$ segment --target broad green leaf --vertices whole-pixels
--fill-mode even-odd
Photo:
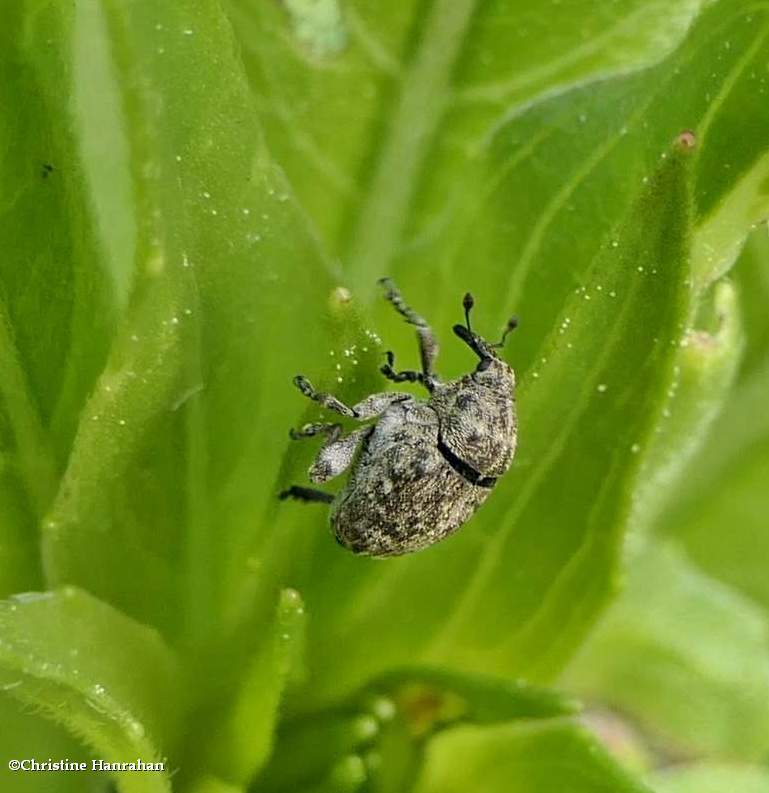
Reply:
[[[331,559],[333,575],[319,580],[320,625],[331,623],[336,628],[317,638],[320,670],[330,669],[328,657],[344,635],[345,661],[356,676],[420,655],[425,660],[484,670],[546,677],[563,660],[611,589],[621,526],[629,505],[638,458],[632,450],[645,439],[671,376],[672,342],[687,308],[683,288],[688,227],[687,152],[675,150],[663,163],[611,241],[600,247],[583,285],[573,292],[542,351],[547,362],[530,373],[520,393],[520,422],[526,433],[515,470],[500,483],[475,526],[428,553],[384,565],[341,557]],[[361,581],[356,598],[340,604],[329,588],[332,581],[354,577]],[[659,336],[650,337],[636,330],[653,324]],[[407,616],[408,622],[391,620],[392,610]],[[559,482],[559,499],[552,499],[552,482]],[[336,670],[331,685],[345,683]],[[574,394],[565,410],[562,394]],[[590,493],[591,506],[579,506]],[[386,596],[388,609],[378,609]]]
[[[769,388],[769,369],[764,376],[745,383],[731,399],[728,410],[716,427],[702,453],[702,459],[709,455],[716,457],[691,470],[686,484],[685,501],[665,517],[665,526],[682,538],[693,557],[705,570],[740,589],[769,608],[769,585],[766,580],[766,555],[769,551],[766,534],[766,484],[769,479],[769,437],[765,427],[758,426],[765,415],[766,395]],[[739,439],[740,430],[748,433]]]
[[[643,459],[641,481],[635,497],[636,531],[654,525],[655,517],[662,514],[669,503],[676,500],[678,486],[689,462],[700,450],[711,427],[729,396],[737,374],[744,345],[744,336],[738,304],[740,296],[730,281],[720,281],[712,291],[712,306],[700,305],[700,314],[713,313],[714,331],[690,328],[681,341],[674,367],[674,377],[667,394],[667,401],[657,425],[652,442]]]
[[[507,0],[422,3],[406,2],[385,8],[369,2],[268,4],[252,0],[230,0],[228,5],[244,51],[245,64],[258,98],[269,145],[286,169],[291,182],[333,251],[344,257],[356,288],[370,294],[373,280],[390,267],[390,257],[400,255],[402,233],[413,230],[412,200],[427,178],[442,186],[451,183],[450,199],[458,198],[474,181],[475,139],[545,95],[554,95],[576,85],[641,68],[660,59],[679,43],[704,2],[685,0],[674,7],[656,0],[636,0],[610,5],[585,0],[542,6]],[[431,225],[440,227],[449,219],[434,212]]]
[[[764,766],[746,766],[709,763],[676,766],[653,775],[648,781],[655,793],[735,793],[769,793],[769,773]]]
[[[204,748],[202,767],[218,770],[219,777],[243,785],[260,769],[271,753],[278,710],[284,688],[292,675],[296,676],[303,639],[305,617],[301,598],[295,590],[284,590],[281,594],[272,625],[265,633],[263,641],[242,676],[243,680],[233,702],[222,708],[223,714],[205,720],[204,736],[201,740]],[[209,730],[212,723],[217,725],[213,741]]]
[[[71,28],[72,14],[70,7],[19,2],[5,8],[0,51],[0,102],[14,111],[5,113],[0,126],[0,181],[3,197],[0,203],[0,245],[4,253],[0,265],[0,573],[0,593],[39,587],[41,577],[35,548],[40,521],[55,492],[57,477],[65,461],[80,406],[106,354],[114,315],[109,278],[99,265],[98,242],[88,211],[88,198],[79,164],[77,134],[57,121],[67,110],[72,73],[71,49],[58,32]]]
[[[290,426],[293,407],[279,394],[292,388],[284,373],[295,369],[298,352],[285,349],[299,316],[311,323],[323,313],[323,286],[332,277],[281,175],[265,151],[227,24],[215,4],[166,4],[103,2],[96,19],[77,27],[79,48],[90,42],[110,60],[122,117],[115,121],[112,105],[82,102],[76,119],[88,136],[102,129],[128,150],[137,233],[133,287],[119,335],[106,368],[83,413],[67,471],[45,530],[46,572],[51,582],[75,581],[123,607],[129,613],[193,642],[216,642],[211,630],[226,632],[234,602],[231,587],[254,575],[255,560],[247,555],[257,524],[254,519],[258,504],[273,500],[274,471],[263,461],[277,459],[287,437],[275,428]],[[92,185],[99,223],[108,227],[114,217],[122,239],[125,224],[101,187]],[[301,353],[310,355],[319,348],[310,336]]]
[[[738,348],[738,316],[747,316],[747,360],[756,363],[750,302],[716,281],[730,269],[750,228],[768,213],[766,51],[769,11],[752,0],[633,0],[612,4],[573,0],[550,8],[509,0],[377,4],[331,0],[156,2],[149,0],[20,0],[0,35],[0,91],[10,111],[0,125],[0,207],[6,256],[0,274],[0,590],[75,586],[116,642],[98,643],[90,677],[121,696],[119,704],[165,750],[176,730],[151,726],[175,707],[176,696],[119,682],[169,673],[167,651],[149,625],[179,650],[188,725],[172,749],[181,762],[175,788],[204,791],[239,790],[266,761],[265,779],[295,739],[312,774],[299,776],[293,791],[357,791],[367,781],[390,793],[420,768],[412,737],[350,698],[406,666],[428,666],[452,695],[438,719],[496,720],[508,707],[550,706],[528,687],[498,695],[467,674],[544,681],[556,676],[617,587],[623,538],[632,510],[655,471],[638,474],[643,460],[684,462],[683,438],[702,431],[723,402]],[[282,485],[303,479],[314,444],[289,444],[286,429],[318,414],[290,384],[298,371],[350,402],[384,386],[376,371],[383,349],[393,348],[405,367],[414,361],[413,334],[375,294],[375,280],[388,273],[435,326],[444,347],[439,367],[448,378],[473,365],[462,346],[446,338],[467,288],[477,296],[476,327],[491,336],[516,311],[523,321],[506,354],[519,373],[521,434],[517,463],[477,517],[454,538],[416,557],[384,562],[356,558],[338,548],[328,534],[325,509],[276,501]],[[563,789],[563,760],[581,769],[584,790],[636,789],[570,725],[552,723],[449,731],[433,740],[423,787],[473,782],[511,746],[534,780]],[[302,592],[310,615],[305,677],[295,676],[289,655],[275,649],[275,600],[288,586]],[[711,484],[727,482],[757,516],[762,458],[737,483],[724,466]],[[108,710],[83,728],[92,747],[126,745]],[[44,702],[64,702],[79,721],[78,694],[46,680],[31,688],[8,683]],[[759,654],[758,615],[738,597],[747,664]],[[317,756],[303,727],[313,720],[340,728],[338,744],[316,731]],[[701,331],[717,342],[712,356],[680,345]],[[740,693],[722,709],[761,724]],[[19,643],[40,633],[33,618],[15,627]],[[737,404],[762,415],[759,387]],[[711,307],[729,305],[722,325],[711,321]],[[668,449],[654,444],[658,428],[668,428]],[[766,556],[754,555],[748,589]],[[37,529],[43,518],[42,561],[37,558]],[[277,717],[282,719],[272,760],[272,734]]]
[[[80,406],[104,360],[114,322],[113,292],[109,274],[101,265],[98,236],[90,215],[76,129],[60,122],[68,114],[69,94],[74,78],[73,51],[69,35],[73,25],[73,11],[69,3],[18,2],[5,10],[2,38],[2,101],[15,112],[6,114],[0,127],[0,178],[4,186],[2,205],[2,246],[5,253],[0,271],[2,287],[0,350],[4,406],[13,435],[23,485],[37,519],[49,503],[59,468],[64,462]]]
[[[769,424],[765,407],[769,384],[769,319],[765,308],[769,299],[769,241],[763,228],[752,237],[735,272],[743,306],[748,337],[745,357],[738,380],[696,461],[688,469],[657,523],[658,532],[680,537],[694,560],[711,574],[738,588],[769,608],[769,591],[765,563],[769,553],[766,531],[766,483],[769,479]]]
[[[177,664],[175,658],[155,631],[139,625],[79,589],[70,588],[48,593],[28,593],[0,603],[0,689],[39,715],[63,726],[93,751],[95,757],[110,762],[131,762],[139,758],[146,762],[161,762],[178,737],[180,710]],[[122,793],[151,793],[171,790],[167,772],[110,772]]]
[[[565,789],[572,793],[641,793],[648,788],[634,781],[621,770],[589,734],[569,723],[555,721],[532,725],[502,725],[494,727],[461,727],[438,736],[428,747],[425,767],[415,788],[415,793],[452,793],[471,790],[481,793],[547,793]]]
[[[606,704],[634,718],[668,748],[715,757],[759,760],[769,748],[769,623],[754,603],[696,569],[676,547],[649,547],[631,565],[626,590],[606,615],[568,669],[564,684],[588,699]]]
[[[626,514],[601,512],[596,482],[608,482],[592,466],[617,453],[616,486],[604,484],[613,497],[633,492],[637,462],[633,454],[649,445],[642,429],[633,430],[627,418],[661,414],[676,378],[662,347],[678,348],[696,317],[697,301],[710,296],[689,282],[688,253],[680,249],[677,274],[660,264],[674,255],[668,245],[659,255],[637,250],[621,241],[632,229],[639,249],[660,205],[639,213],[639,192],[648,196],[653,174],[672,137],[689,127],[696,130],[694,160],[696,233],[760,160],[767,136],[762,114],[756,111],[755,126],[738,133],[735,120],[723,112],[732,90],[764,90],[760,42],[764,40],[766,17],[759,8],[718,4],[703,14],[683,45],[657,67],[545,98],[500,123],[474,148],[472,185],[459,178],[456,190],[440,177],[443,151],[466,139],[445,124],[434,140],[422,190],[412,199],[408,232],[384,243],[398,250],[388,266],[413,304],[424,311],[439,331],[459,316],[458,296],[469,286],[477,297],[476,321],[491,329],[517,309],[523,323],[507,354],[520,374],[521,441],[517,465],[473,522],[452,539],[418,557],[381,564],[352,559],[316,538],[312,580],[301,586],[318,617],[311,627],[311,652],[317,652],[315,695],[331,697],[346,685],[337,650],[341,639],[350,688],[387,666],[416,658],[514,674],[550,676],[575,645],[612,589],[618,566],[617,548]],[[618,321],[619,313],[606,308],[611,291],[624,299],[640,266],[649,277],[646,286],[669,276],[673,285],[688,287],[676,318],[668,324],[655,313],[627,319],[627,334],[639,355],[645,343],[660,352],[654,382],[645,382],[650,401],[631,399],[610,419],[602,407],[619,393],[607,373],[598,379],[581,376],[579,386],[566,388],[568,372],[581,373],[595,357],[588,345],[612,339],[604,316]],[[710,172],[725,132],[739,152],[740,165],[717,179],[718,189],[705,193],[701,169]],[[397,352],[412,341],[409,332],[378,307],[380,332]],[[469,366],[458,345],[445,343],[440,370],[453,375]],[[583,436],[569,436],[569,462],[556,433],[566,433],[565,415],[572,415]],[[601,441],[586,413],[577,420],[581,405],[600,416],[607,433]],[[755,218],[734,213],[735,231],[746,235]],[[346,264],[353,284],[361,277],[353,256]],[[295,523],[298,506],[291,505],[288,521]],[[338,581],[347,581],[345,595],[340,598]],[[622,358],[632,370],[633,352]],[[617,379],[632,388],[624,372]],[[392,612],[406,616],[394,623]],[[563,451],[559,466],[552,456]]]

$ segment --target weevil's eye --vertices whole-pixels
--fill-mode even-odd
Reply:
[[[476,372],[481,372],[487,370],[491,366],[492,360],[491,358],[482,358],[476,368]]]

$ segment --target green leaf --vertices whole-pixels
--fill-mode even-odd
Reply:
[[[713,331],[690,328],[681,341],[676,357],[673,380],[667,394],[666,405],[658,422],[652,441],[643,458],[641,481],[635,499],[636,520],[634,530],[647,529],[678,499],[678,489],[688,464],[701,449],[710,429],[729,397],[737,375],[744,347],[744,336],[739,309],[739,295],[731,281],[721,281],[707,295],[712,297],[712,306],[704,299],[699,307],[701,314],[712,313],[715,326]]]
[[[450,199],[477,188],[475,145],[478,138],[544,96],[559,94],[576,85],[641,68],[660,59],[678,43],[704,3],[699,0],[678,3],[675,8],[655,0],[636,0],[600,8],[585,0],[559,6],[552,15],[538,6],[508,0],[420,3],[408,2],[384,9],[369,3],[317,3],[314,8],[326,10],[326,27],[312,21],[307,3],[266,4],[253,0],[230,0],[229,8],[244,51],[245,64],[258,97],[268,141],[331,249],[346,259],[356,288],[370,295],[374,279],[389,268],[391,256],[399,256],[401,233],[414,228],[411,201],[422,186],[426,166],[437,188],[451,182]],[[323,35],[333,35],[337,46],[312,47]],[[431,214],[441,227],[448,220]]]
[[[304,634],[304,609],[301,598],[295,590],[285,590],[281,593],[273,623],[265,634],[264,639],[242,676],[242,682],[233,702],[229,704],[218,721],[215,736],[212,741],[207,719],[203,744],[205,751],[203,767],[217,770],[220,777],[243,785],[260,769],[271,753],[278,709],[284,688],[291,677],[296,676]]]
[[[3,33],[0,89],[4,106],[15,108],[0,131],[0,150],[6,153],[0,166],[0,179],[5,186],[2,206],[2,247],[6,251],[0,271],[1,297],[0,365],[3,369],[3,397],[19,460],[19,472],[36,518],[47,507],[59,468],[66,457],[78,411],[104,359],[114,324],[115,309],[109,275],[101,266],[98,235],[89,213],[89,198],[80,161],[80,141],[75,127],[60,122],[69,112],[69,94],[74,78],[73,50],[70,36],[74,13],[69,4],[20,2],[7,10]]]
[[[481,793],[547,793],[558,790],[567,790],[571,793],[642,793],[648,789],[628,777],[589,734],[567,722],[553,722],[533,725],[501,725],[494,727],[461,727],[442,734],[431,741],[427,752],[426,765],[415,788],[415,793],[449,793],[471,790]]]
[[[110,762],[161,762],[178,736],[180,709],[177,662],[157,633],[136,623],[82,591],[69,587],[54,593],[28,593],[0,603],[0,689],[38,714],[59,724],[92,749],[97,758]],[[171,790],[167,772],[143,771],[110,772],[122,793],[150,793]]]
[[[636,485],[636,451],[651,444],[644,422],[660,415],[676,382],[672,360],[661,350],[677,348],[697,318],[699,301],[712,299],[704,283],[682,295],[676,317],[628,314],[621,346],[637,345],[624,361],[657,349],[655,380],[643,382],[648,399],[627,399],[609,418],[602,406],[618,396],[613,379],[632,387],[624,369],[585,378],[582,370],[611,337],[605,317],[619,318],[607,304],[612,291],[624,299],[639,265],[667,300],[674,297],[661,281],[689,288],[688,251],[649,253],[644,236],[664,207],[647,208],[652,175],[673,136],[688,128],[696,129],[694,159],[696,234],[761,158],[767,130],[760,111],[743,139],[725,112],[730,93],[752,85],[760,92],[760,47],[765,31],[763,11],[719,4],[703,14],[685,42],[658,66],[535,101],[508,116],[498,111],[486,134],[468,135],[470,110],[449,91],[444,122],[420,164],[419,186],[409,201],[408,228],[384,226],[375,244],[391,251],[386,263],[412,304],[424,311],[439,331],[458,315],[458,294],[471,285],[489,328],[517,309],[523,319],[509,354],[520,375],[521,444],[516,466],[470,525],[446,543],[418,557],[381,564],[348,558],[327,543],[318,518],[308,581],[300,583],[314,614],[310,640],[315,697],[330,699],[390,665],[418,660],[544,678],[552,675],[574,647],[614,587],[619,559],[617,551],[627,518],[620,493],[629,499]],[[306,102],[303,106],[319,135],[335,125],[343,83],[357,75],[355,58],[363,57],[352,41],[334,70],[296,54],[258,66],[263,70],[285,63]],[[301,570],[305,570],[304,542],[313,517],[292,504],[278,513],[273,535],[302,537]],[[398,50],[403,76],[391,90],[417,76],[430,20],[413,18],[414,50]],[[706,194],[702,174],[711,172],[726,132],[741,163]],[[233,16],[242,36],[253,41],[287,21],[273,8],[260,23],[248,27],[240,11]],[[272,92],[264,100],[268,141],[282,152],[292,136],[276,137],[287,117],[270,104]],[[354,295],[369,293],[361,260],[340,242]],[[378,306],[376,310],[394,350],[413,343],[409,334]],[[355,198],[344,223],[351,245],[358,245],[366,211]],[[452,375],[468,367],[457,345],[446,344],[440,369]],[[301,174],[291,173],[310,213],[322,227],[325,214],[311,202]],[[362,173],[388,160],[377,136]],[[734,233],[745,236],[754,218],[749,212],[733,214]],[[613,484],[593,466],[609,463],[610,455],[617,454]],[[572,416],[577,432],[562,449],[559,438],[567,433],[564,416]],[[598,482],[618,501],[595,505]],[[349,154],[348,129],[338,137],[340,157]],[[261,73],[250,59],[253,84],[265,91]],[[398,101],[377,93],[384,114]],[[462,78],[464,60],[454,69],[452,86]],[[328,141],[323,154],[333,156],[338,146]],[[676,272],[660,263],[677,256]],[[722,397],[714,393],[709,409],[712,415]],[[462,268],[472,262],[470,281]],[[340,670],[339,643],[345,647]],[[621,242],[632,231],[635,242]],[[365,189],[376,190],[374,176]],[[393,622],[392,613],[409,616]]]
[[[375,689],[385,691],[388,699],[395,706],[392,717],[383,721],[380,732],[368,755],[372,793],[395,793],[412,788],[424,762],[425,747],[433,735],[462,723],[479,725],[558,716],[573,713],[577,705],[555,691],[528,685],[522,681],[509,682],[505,680],[432,669],[413,668],[393,672],[376,682]]]
[[[769,424],[765,408],[766,394],[769,389],[769,320],[765,309],[769,298],[769,243],[765,231],[761,230],[752,236],[735,271],[736,282],[744,309],[747,345],[737,384],[726,400],[722,413],[714,424],[700,455],[688,469],[657,521],[656,530],[663,534],[680,537],[693,559],[712,575],[741,590],[768,608],[769,594],[765,562],[769,554],[766,531],[766,485],[769,475]]]
[[[345,660],[354,675],[369,674],[418,652],[425,661],[545,679],[563,661],[612,590],[622,523],[629,507],[638,459],[632,451],[645,441],[672,375],[673,340],[688,307],[683,292],[688,228],[687,153],[676,150],[663,163],[615,236],[599,250],[583,285],[573,292],[543,349],[547,364],[530,372],[520,393],[520,423],[525,432],[517,467],[500,483],[475,526],[428,553],[386,565],[339,558],[333,575],[319,580],[320,625],[331,623],[335,627],[317,638],[320,670],[329,669],[329,655],[344,635]],[[353,576],[362,581],[356,598],[342,605],[334,598],[329,583]],[[336,687],[345,682],[337,668],[332,680],[322,682]],[[392,621],[392,610],[409,616],[409,624]],[[636,328],[653,326],[659,336],[640,335]],[[559,482],[559,500],[552,499],[552,485]],[[377,609],[387,592],[388,610]],[[562,394],[572,394],[567,408],[563,407]],[[428,598],[423,584],[430,581]]]
[[[457,673],[439,669],[411,667],[393,671],[379,678],[334,709],[286,720],[280,730],[274,754],[257,783],[260,790],[287,793],[331,773],[336,763],[343,762],[345,757],[362,757],[366,763],[368,789],[375,793],[393,793],[410,790],[421,765],[425,744],[433,734],[461,723],[481,724],[505,722],[515,719],[549,718],[575,712],[576,704],[557,692],[529,685],[524,682]],[[301,765],[296,762],[297,756],[303,758]]]
[[[709,763],[701,763],[674,767],[657,773],[650,778],[649,782],[655,793],[731,793],[738,790],[742,793],[769,793],[769,773],[763,766],[745,766]]]
[[[256,779],[255,788],[271,793],[287,793],[310,786],[318,780],[329,779],[342,772],[334,769],[347,767],[352,757],[358,758],[378,738],[381,726],[374,714],[345,710],[287,723],[278,735],[274,753],[265,769]],[[302,758],[301,764],[296,758]]]
[[[279,171],[266,153],[227,24],[213,1],[192,6],[107,2],[95,21],[78,28],[79,47],[87,41],[109,55],[122,117],[115,123],[110,105],[83,104],[78,120],[91,137],[101,128],[128,149],[137,229],[135,270],[130,301],[108,363],[84,411],[60,491],[46,525],[44,545],[47,578],[53,583],[78,582],[139,618],[193,642],[216,642],[211,631],[224,633],[238,614],[239,584],[254,577],[254,559],[249,557],[256,509],[274,500],[273,479],[263,461],[277,459],[285,441],[273,428],[291,424],[292,406],[275,395],[291,387],[284,374],[296,367],[297,353],[265,341],[289,338],[297,315],[311,322],[323,312],[316,292],[331,276]],[[100,188],[91,194],[101,223],[109,224],[118,211]],[[313,272],[312,289],[292,290],[291,285],[306,281]],[[303,355],[318,350],[317,342],[303,346]]]
[[[275,757],[298,736],[305,719],[337,717],[355,692],[405,666],[427,666],[477,721],[552,705],[529,688],[498,694],[467,674],[544,681],[556,676],[617,588],[625,529],[652,517],[639,511],[640,497],[661,463],[681,466],[689,453],[683,439],[700,434],[725,400],[738,346],[738,317],[745,316],[755,392],[737,390],[738,405],[763,416],[751,300],[717,281],[730,269],[750,228],[769,211],[765,56],[769,11],[751,0],[638,0],[602,5],[579,0],[552,8],[508,0],[377,4],[323,0],[196,2],[19,0],[0,34],[0,95],[11,110],[0,128],[3,263],[0,267],[0,590],[77,586],[78,598],[113,613],[116,637],[138,631],[119,665],[112,643],[93,658],[92,683],[121,691],[120,707],[143,725],[175,707],[176,697],[120,684],[121,675],[168,674],[153,626],[179,651],[189,729],[175,742],[151,726],[180,757],[179,788],[237,790],[267,760],[275,718],[283,718]],[[492,336],[515,310],[522,326],[506,354],[519,373],[521,436],[516,465],[474,520],[456,536],[419,556],[382,563],[349,556],[329,538],[325,510],[276,501],[279,487],[302,476],[314,446],[287,443],[287,428],[316,413],[290,385],[298,371],[350,402],[381,387],[379,332],[403,360],[413,334],[374,293],[375,279],[391,274],[444,340],[467,288],[477,296],[476,326]],[[305,784],[318,790],[357,790],[369,776],[396,788],[419,753],[396,737],[378,753],[396,769],[375,777],[372,744],[355,715]],[[533,778],[562,789],[561,756],[587,771],[586,789],[606,789],[619,773],[569,726],[509,727],[525,739]],[[276,597],[288,586],[302,592],[311,614],[303,678],[274,644]],[[513,733],[467,726],[474,760],[450,773],[454,757],[432,754],[431,773],[466,782]],[[717,476],[742,495],[754,521],[766,472],[761,455],[738,483]],[[41,701],[65,702],[78,720],[77,695],[44,680],[28,690]],[[124,746],[125,736],[107,719],[93,719],[88,745]],[[472,365],[462,345],[445,342],[440,371],[452,378]],[[749,605],[735,632],[754,660],[761,645]],[[728,423],[721,437],[741,460],[754,459]],[[740,585],[757,590],[763,555],[755,554]],[[42,633],[32,618],[15,626],[17,645]],[[718,349],[680,348],[700,330],[709,333]],[[737,693],[730,712],[762,722]],[[710,316],[713,305],[728,307],[721,327]],[[209,725],[224,737],[201,741]]]
[[[632,563],[626,588],[569,667],[564,683],[587,699],[607,704],[633,717],[661,742],[673,749],[719,757],[752,760],[762,758],[769,747],[769,680],[766,673],[769,663],[769,623],[754,603],[694,568],[680,551],[671,546],[649,547]]]
[[[0,523],[0,594],[41,586],[41,573],[36,547],[39,523],[55,492],[58,475],[65,461],[80,407],[106,355],[115,314],[108,275],[100,267],[97,235],[88,212],[88,197],[79,160],[79,140],[73,128],[58,121],[68,110],[69,89],[73,79],[72,50],[60,31],[72,29],[72,12],[69,6],[19,2],[5,10],[0,51],[0,102],[11,109],[0,126],[0,183],[4,186],[0,207],[0,244],[4,252],[0,266],[0,499],[3,508]]]
[[[413,667],[393,670],[370,684],[374,691],[383,691],[389,697],[408,702],[425,700],[433,703],[436,717],[440,723],[447,715],[450,720],[467,720],[477,724],[507,721],[517,718],[544,718],[571,714],[578,709],[578,704],[557,691],[531,685],[522,680],[513,681],[470,674],[459,674],[449,670]],[[447,701],[441,705],[442,697]]]

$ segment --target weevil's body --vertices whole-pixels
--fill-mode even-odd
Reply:
[[[393,372],[391,353],[382,371],[391,381],[421,381],[431,393],[427,402],[400,392],[377,393],[351,408],[327,394],[317,393],[302,376],[294,380],[304,394],[333,410],[361,420],[378,417],[378,422],[342,437],[340,424],[312,424],[291,435],[296,438],[324,433],[328,437],[309,472],[312,482],[323,482],[353,465],[346,486],[334,497],[323,492],[294,486],[280,495],[331,503],[330,522],[338,542],[354,552],[377,557],[394,556],[420,550],[447,536],[467,521],[490,493],[498,477],[505,473],[513,459],[517,434],[514,400],[515,379],[512,369],[496,355],[495,348],[469,329],[469,310],[473,300],[466,295],[467,327],[456,325],[454,331],[479,355],[480,361],[474,372],[457,380],[442,384],[431,370],[438,348],[426,323],[404,304],[393,284],[387,281],[388,297],[407,320],[418,327],[422,354],[422,372]]]

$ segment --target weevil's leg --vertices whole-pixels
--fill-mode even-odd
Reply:
[[[308,380],[299,374],[294,379],[295,384],[305,396],[342,415],[360,420],[366,420],[379,415],[388,407],[395,402],[411,398],[411,395],[401,392],[384,392],[372,395],[362,400],[352,407],[346,405],[332,395],[320,392],[316,392]],[[301,436],[322,433],[329,433],[336,424],[315,424],[306,426],[300,432]]]
[[[380,367],[380,372],[389,380],[393,382],[424,382],[424,377],[423,373],[412,371],[405,371],[397,372],[393,370],[394,358],[394,354],[390,351],[386,351],[387,362]]]
[[[406,304],[394,283],[388,278],[383,278],[378,281],[386,290],[385,297],[408,322],[416,327],[418,336],[422,371],[423,377],[419,380],[431,389],[438,379],[434,372],[434,364],[438,354],[439,348],[437,341],[428,323],[417,313]]]
[[[341,429],[329,434],[329,438],[320,450],[309,470],[309,479],[315,483],[322,483],[344,472],[352,462],[359,444],[374,429],[369,426],[354,431],[344,437],[340,437]]]
[[[327,393],[315,391],[312,385],[306,378],[301,375],[297,375],[293,381],[297,388],[308,398],[344,416],[352,418],[357,417],[354,409],[349,407],[332,395]]]
[[[291,438],[295,440],[303,438],[313,437],[319,434],[323,434],[330,436],[335,433],[337,438],[341,429],[341,425],[337,423],[312,423],[304,425],[300,430],[290,429],[289,433]]]
[[[290,498],[307,502],[312,502],[331,503],[334,499],[334,495],[315,489],[293,485],[279,494],[279,500],[285,500]]]
[[[369,396],[357,403],[352,408],[359,420],[365,420],[373,418],[382,414],[392,404],[413,398],[411,395],[404,392],[382,392]]]

